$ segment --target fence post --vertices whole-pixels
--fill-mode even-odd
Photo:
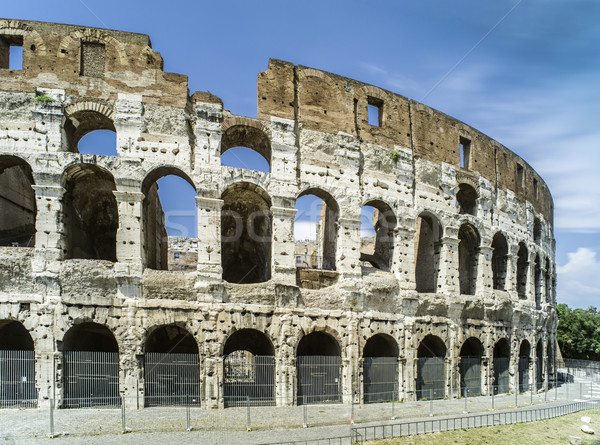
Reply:
[[[463,413],[468,413],[468,389],[465,385],[464,393],[464,397],[465,401],[464,405],[464,409]]]
[[[558,400],[558,387],[557,376],[557,372],[555,368],[555,397],[554,399],[555,401]],[[567,372],[566,380],[568,380],[568,374]]]
[[[531,385],[530,388],[530,404],[533,405],[533,385]]]
[[[354,401],[355,393],[352,393],[351,398],[351,411],[350,424],[354,425],[353,424],[355,423],[354,418],[355,420],[355,412]]]
[[[250,397],[248,396],[246,396],[247,414],[247,431],[251,431],[251,418],[250,401]]]
[[[547,401],[548,385],[548,378],[545,383],[544,398],[545,403]]]
[[[190,403],[190,396],[188,395],[186,399],[187,403],[186,404],[186,429],[188,432],[192,430],[191,423]]]
[[[569,383],[567,380],[566,387],[566,399],[568,402],[569,398]]]
[[[126,433],[127,432],[126,423],[125,402],[125,397],[123,396],[121,396],[121,415],[122,429],[122,433]]]
[[[492,409],[495,409],[495,394],[494,385],[492,385]]]
[[[515,407],[518,407],[518,395],[519,389],[516,385],[515,387]]]
[[[306,393],[303,396],[303,428],[307,428],[308,427],[307,414]]]
[[[430,389],[430,417],[433,417],[433,389]]]
[[[49,405],[50,409],[49,413],[50,427],[50,436],[54,436],[54,413],[53,415],[54,407],[54,399],[50,398],[49,402],[51,403]]]

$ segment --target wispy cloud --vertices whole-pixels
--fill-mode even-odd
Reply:
[[[558,303],[566,303],[572,307],[579,307],[586,308],[590,305],[594,305],[598,306],[600,302],[600,283],[597,279],[600,274],[600,262],[597,257],[597,253],[589,248],[579,248],[576,252],[572,252],[568,254],[569,261],[563,266],[557,267],[558,279]]]

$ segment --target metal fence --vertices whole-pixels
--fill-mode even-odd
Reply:
[[[398,391],[398,359],[395,357],[365,357],[363,361],[363,380],[364,402],[370,403],[394,400]]]
[[[119,354],[115,352],[66,351],[64,351],[64,390],[63,407],[70,408],[108,406],[119,406],[121,402],[119,391]]]
[[[342,401],[341,396],[341,373],[342,369],[340,356],[297,356],[298,389],[297,404],[326,403],[339,403]]]
[[[35,387],[35,360],[34,351],[24,350],[0,350],[0,408],[16,407],[20,408],[33,407],[37,407],[37,391]]]
[[[443,357],[426,357],[417,359],[417,379],[416,381],[417,397],[419,399],[427,398],[440,399],[445,397],[445,365]]]
[[[529,357],[525,356],[519,357],[518,368],[518,383],[520,392],[525,392],[529,387]]]
[[[199,354],[167,353],[146,353],[144,367],[144,386],[145,390],[144,401],[145,406],[181,406],[189,404],[199,405],[201,400],[200,393]]]
[[[230,354],[223,359],[224,378],[223,389],[225,407],[238,406],[247,406],[248,402],[253,406],[269,406],[275,404],[275,361],[273,356],[262,356]]]
[[[510,357],[494,357],[493,362],[494,370],[494,382],[495,394],[501,394],[509,392],[509,373]]]
[[[461,394],[464,394],[466,389],[471,397],[481,395],[481,368],[482,356],[477,356],[471,357],[465,356],[460,358],[460,363],[459,368],[460,374]]]

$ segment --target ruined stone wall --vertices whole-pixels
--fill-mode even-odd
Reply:
[[[62,341],[69,330],[89,321],[108,328],[118,342],[120,366],[119,385],[122,395],[144,399],[143,357],[147,338],[161,326],[176,325],[186,330],[198,344],[202,404],[223,406],[223,347],[232,334],[243,329],[257,330],[272,343],[276,365],[275,386],[278,404],[295,404],[298,389],[296,349],[304,337],[315,331],[326,333],[338,343],[342,360],[341,391],[346,395],[363,392],[363,351],[368,340],[379,334],[397,345],[399,397],[416,398],[418,347],[427,335],[437,336],[445,346],[445,395],[460,395],[459,365],[462,342],[474,336],[483,346],[482,386],[488,392],[492,374],[494,345],[505,338],[510,345],[510,386],[517,386],[518,350],[523,339],[531,343],[531,360],[544,359],[544,380],[550,372],[556,333],[553,207],[551,195],[542,178],[519,156],[469,126],[424,105],[385,90],[325,72],[272,59],[258,79],[258,120],[230,114],[216,96],[201,92],[188,95],[186,76],[163,72],[161,55],[151,48],[148,36],[115,31],[26,21],[0,20],[0,42],[23,43],[23,70],[9,70],[0,59],[0,158],[30,169],[36,201],[35,248],[0,247],[0,320],[15,320],[23,324],[33,339],[36,356],[36,382],[40,403],[62,398]],[[65,206],[73,196],[68,182],[86,173],[113,185],[114,202],[102,201],[118,221],[114,238],[115,258],[76,258],[71,256],[76,238],[69,228]],[[198,231],[196,265],[186,262],[185,270],[168,270],[156,263],[170,261],[160,208],[147,203],[156,193],[154,182],[166,174],[177,174],[197,189]],[[238,258],[261,259],[262,278],[242,285],[224,280],[229,265],[222,262],[223,205],[238,196],[267,207],[270,226],[262,232],[260,256],[243,255]],[[334,270],[296,272],[294,234],[295,199],[309,192],[323,198],[329,210],[328,245],[335,246]],[[360,211],[367,204],[392,213],[395,226],[389,230],[390,270],[361,268]],[[228,148],[242,145],[256,150],[269,161],[269,173],[222,166],[219,157]],[[77,140],[94,129],[116,131],[118,157],[78,154]],[[499,231],[506,240],[504,288],[494,286],[492,239]],[[419,248],[422,218],[434,218],[442,233],[430,245]],[[525,292],[520,296],[516,285],[519,244],[525,245]],[[474,209],[462,213],[458,191],[468,185],[475,193]],[[431,292],[416,292],[420,267],[432,269]],[[460,294],[461,264],[470,264],[470,294]],[[378,125],[369,125],[368,106],[378,109]],[[468,165],[460,163],[460,143],[469,147]],[[78,196],[86,210],[91,204],[83,187]],[[436,256],[419,263],[415,252]],[[542,357],[536,357],[536,343],[543,342]],[[464,258],[464,238],[473,245]]]

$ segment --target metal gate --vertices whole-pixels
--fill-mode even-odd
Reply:
[[[509,392],[509,371],[510,357],[494,357],[494,388],[495,394],[501,394]]]
[[[525,392],[529,390],[529,357],[520,357],[519,360],[518,370],[519,386],[519,392]]]
[[[459,367],[460,375],[461,395],[463,395],[466,388],[468,391],[468,396],[477,396],[481,395],[481,356],[465,356],[460,358],[460,365]]]
[[[163,406],[200,405],[199,354],[167,353],[155,353],[149,352],[144,355],[144,387],[145,391],[144,400],[145,406]]]
[[[244,355],[232,353],[223,358],[224,378],[223,390],[225,407],[238,406],[245,406],[249,399],[251,406],[271,406],[275,405],[275,383],[274,379],[275,371],[275,362],[273,356],[255,356],[250,354]]]
[[[417,399],[427,399],[431,398],[436,399],[440,399],[445,397],[445,365],[443,357],[424,357],[417,360],[417,383],[416,387],[417,391]]]
[[[37,391],[35,385],[35,362],[34,351],[24,350],[0,350],[0,408],[15,407],[37,407]]]
[[[365,357],[363,361],[363,381],[364,403],[369,403],[385,401],[396,400],[398,392],[398,361],[396,357]]]
[[[64,392],[63,407],[68,408],[106,406],[120,406],[119,383],[119,354],[115,352],[64,351]]]
[[[297,404],[324,403],[341,403],[341,356],[297,356],[297,362],[298,384],[298,395]]]

